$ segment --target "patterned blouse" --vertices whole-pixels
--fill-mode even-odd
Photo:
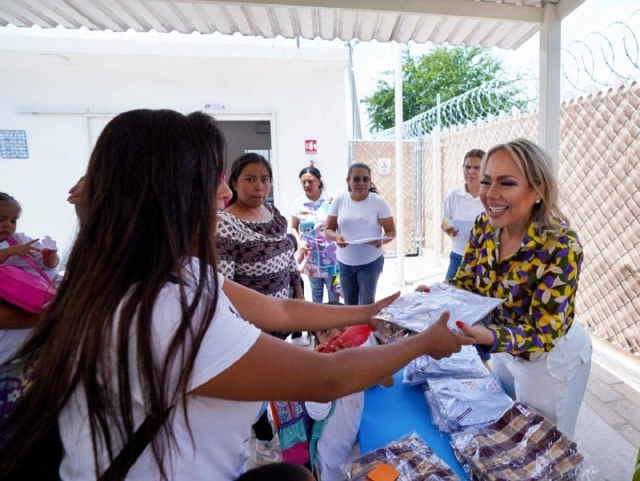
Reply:
[[[571,326],[575,313],[575,299],[583,253],[577,234],[556,220],[559,234],[540,232],[532,223],[528,228],[520,249],[498,264],[496,248],[496,232],[489,222],[488,216],[484,212],[476,220],[457,275],[450,283],[458,287],[480,294],[505,299],[504,303],[490,314],[488,328],[494,333],[494,342],[488,352],[508,352],[527,360],[534,360],[553,348],[554,340],[564,335]]]
[[[301,279],[294,256],[294,247],[287,235],[287,221],[273,205],[264,204],[272,213],[271,219],[265,222],[244,221],[227,212],[221,212],[216,234],[218,263],[218,269],[221,274],[244,286],[271,297],[288,298],[290,287],[301,285]]]
[[[338,264],[335,253],[337,248],[335,242],[329,240],[324,233],[328,211],[334,195],[322,191],[320,198],[315,201],[309,200],[305,194],[294,201],[291,215],[299,220],[299,231],[301,239],[308,244],[311,255],[305,266],[303,273],[311,277],[332,278],[337,274]]]

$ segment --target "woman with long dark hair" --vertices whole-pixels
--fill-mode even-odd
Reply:
[[[222,182],[224,139],[212,120],[202,113],[186,116],[170,110],[137,110],[118,115],[103,129],[91,157],[85,178],[79,232],[68,261],[66,274],[57,295],[16,357],[37,362],[31,385],[22,399],[0,427],[0,479],[50,479],[58,472],[63,481],[97,479],[107,471],[109,481],[123,479],[233,480],[244,470],[250,426],[255,420],[265,399],[305,399],[325,401],[370,387],[419,355],[446,356],[471,340],[448,332],[445,318],[426,333],[389,345],[368,349],[353,349],[327,357],[262,334],[260,330],[287,330],[300,321],[308,331],[369,321],[376,311],[392,301],[393,297],[371,306],[352,308],[319,305],[266,297],[217,275],[214,236],[217,211],[231,193]],[[62,456],[61,465],[43,462],[55,454]]]

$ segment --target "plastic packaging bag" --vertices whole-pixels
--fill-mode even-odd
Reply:
[[[490,372],[483,364],[476,350],[473,346],[463,346],[460,352],[452,354],[450,357],[436,360],[427,355],[422,356],[415,359],[405,368],[403,379],[403,383],[409,385],[417,385],[425,383],[430,379],[449,377],[469,378],[484,377],[489,376]]]
[[[478,430],[452,435],[452,445],[458,458],[470,472],[472,480],[563,481],[567,480],[584,481],[596,478],[597,471],[579,451],[576,443],[572,441],[547,419],[532,409],[516,401],[496,422]]]
[[[402,296],[375,316],[376,318],[391,322],[404,329],[416,332],[421,332],[437,321],[446,310],[450,312],[449,328],[455,332],[461,332],[455,325],[456,320],[461,320],[470,325],[479,322],[493,310],[504,302],[504,300],[480,295],[444,284],[436,284],[430,288],[430,292],[413,292]]]
[[[465,431],[471,429],[478,429],[499,419],[504,412],[511,407],[513,401],[504,391],[498,379],[491,375],[483,378],[456,379],[450,378],[429,380],[427,384],[428,388],[425,392],[425,397],[430,407],[434,424],[443,432],[450,433]]]
[[[411,433],[381,448],[372,451],[346,464],[342,468],[349,481],[364,481],[369,473],[382,463],[387,464],[400,473],[396,481],[459,481],[459,478],[451,468],[438,457],[416,433]]]

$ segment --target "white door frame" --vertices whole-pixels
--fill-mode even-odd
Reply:
[[[202,110],[202,112],[212,116],[219,121],[270,121],[271,151],[272,162],[275,161],[272,165],[275,179],[282,179],[281,173],[281,164],[278,154],[278,142],[276,116],[276,112],[230,112]],[[74,114],[84,115],[87,122],[87,136],[90,153],[93,147],[91,143],[89,123],[91,118],[114,118],[119,113],[107,113],[99,112],[93,113],[87,112],[83,113],[77,112],[68,112]],[[280,187],[282,183],[278,181],[274,186],[274,202],[277,206],[280,200],[281,191]]]

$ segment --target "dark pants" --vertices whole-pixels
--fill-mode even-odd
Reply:
[[[350,266],[339,262],[340,274],[340,279],[345,305],[365,305],[374,303],[376,290],[379,277],[382,272],[384,257],[380,256],[379,258],[370,263],[357,266]]]
[[[478,352],[480,358],[484,361],[489,361],[491,358],[491,354],[487,353],[485,353],[481,350],[484,349],[478,346],[479,345],[474,345],[474,346]],[[481,320],[483,325],[488,326],[489,322],[489,318],[488,316]]]
[[[273,440],[274,434],[270,422],[269,422],[267,410],[265,410],[252,427],[254,431],[256,439],[262,441],[267,442]]]
[[[450,260],[448,269],[445,278],[447,280],[453,280],[457,273],[459,267],[463,258],[462,256],[452,251],[451,250],[450,256]]]

